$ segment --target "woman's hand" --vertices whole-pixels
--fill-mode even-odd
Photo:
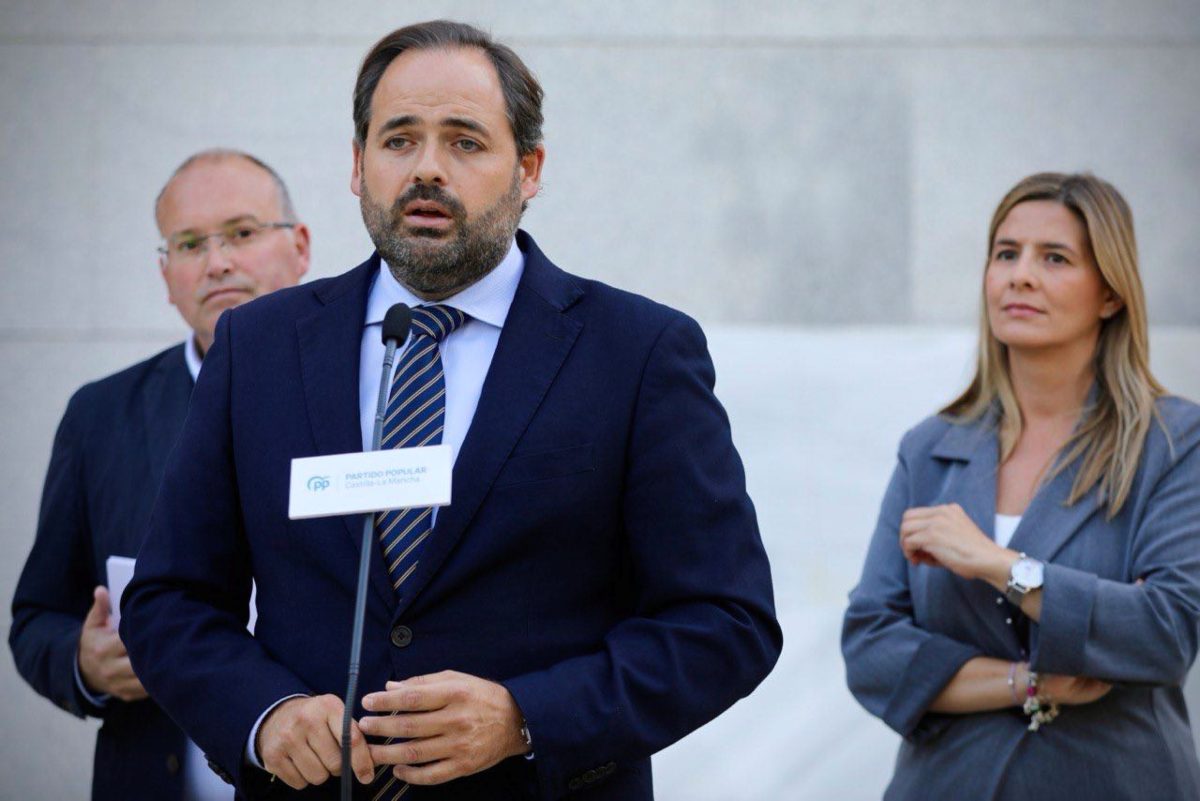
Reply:
[[[924,564],[943,567],[964,579],[983,579],[1002,590],[1007,582],[1009,572],[1019,555],[998,545],[979,529],[957,503],[937,506],[909,508],[903,515],[900,528],[900,544],[905,557],[913,564]]]
[[[1112,689],[1112,685],[1098,679],[1082,676],[1074,676],[1047,674],[1038,674],[1038,695],[1046,701],[1064,705],[1081,705],[1091,703],[1100,699]]]

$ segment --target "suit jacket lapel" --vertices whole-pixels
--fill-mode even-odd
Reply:
[[[1077,459],[1049,481],[1039,487],[1022,517],[1009,547],[1042,561],[1050,561],[1076,532],[1095,514],[1103,514],[1104,507],[1097,504],[1098,491],[1094,488],[1071,506],[1065,505],[1081,463]],[[1094,382],[1089,391],[1085,405],[1090,408],[1096,403],[1098,388]]]
[[[1104,507],[1097,504],[1097,494],[1095,488],[1071,506],[1065,505],[1080,464],[1076,461],[1038,489],[1022,517],[1010,543],[1010,548],[1042,561],[1050,561],[1076,532],[1095,514],[1103,514]]]
[[[193,381],[188,371],[182,346],[177,346],[164,355],[147,378],[142,391],[143,415],[150,475],[155,489],[161,482],[167,459],[178,438],[184,423],[193,386]]]
[[[932,451],[934,458],[958,462],[938,500],[943,503],[958,503],[982,532],[990,538],[994,538],[999,448],[996,414],[990,411],[976,422],[952,425]],[[1016,631],[1005,622],[1005,615],[996,613],[995,601],[998,593],[983,581],[954,581],[947,583],[961,599],[961,606],[1014,657],[1020,653],[1021,643]]]
[[[525,268],[486,377],[476,411],[454,466],[451,505],[440,509],[435,527],[413,576],[409,579],[401,605],[406,608],[424,588],[462,536],[549,389],[584,325],[564,313],[584,294],[578,282],[551,264],[524,231],[518,233],[518,244],[525,255]]]
[[[948,503],[958,503],[981,530],[990,537],[994,537],[994,528],[996,504],[996,485],[998,466],[998,443],[995,414],[990,412],[977,422],[952,425],[932,451],[934,458],[962,462],[962,466],[953,472],[942,496]]]
[[[377,253],[370,258],[350,272],[314,290],[317,300],[323,305],[320,309],[296,322],[301,378],[313,437],[320,456],[362,451],[359,397],[359,367],[367,298],[381,262]],[[373,558],[371,564],[371,582],[376,592],[390,608],[395,605],[395,596],[380,559]],[[347,515],[341,518],[356,551],[361,543],[363,515]]]

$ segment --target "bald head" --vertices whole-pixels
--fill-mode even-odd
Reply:
[[[224,148],[212,148],[197,152],[186,159],[174,170],[157,195],[154,208],[156,224],[165,239],[171,232],[163,230],[162,210],[164,198],[178,177],[184,172],[197,165],[219,163],[225,161],[244,161],[266,174],[273,184],[276,197],[278,215],[281,220],[289,222],[297,222],[297,217],[286,184],[275,170],[257,157],[240,150]]]

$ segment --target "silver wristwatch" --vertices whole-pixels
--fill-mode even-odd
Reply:
[[[1005,596],[1010,603],[1019,606],[1028,593],[1043,586],[1044,578],[1044,563],[1028,556],[1022,552],[1010,570],[1010,574],[1005,590]]]

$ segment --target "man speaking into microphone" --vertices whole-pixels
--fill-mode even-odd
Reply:
[[[412,323],[386,391],[381,448],[448,446],[453,463],[450,505],[386,510],[375,516],[361,666],[362,707],[352,710],[351,767],[367,799],[653,798],[649,756],[720,714],[765,678],[781,649],[768,564],[725,413],[713,394],[714,372],[700,328],[682,313],[558,269],[518,225],[524,207],[538,192],[543,161],[541,88],[515,52],[471,26],[441,21],[403,27],[380,40],[365,58],[354,90],[353,189],[377,252],[349,273],[272,296],[222,317],[179,444],[173,453],[123,610],[121,633],[144,686],[205,750],[214,767],[248,797],[337,797],[342,706],[355,597],[361,516],[288,519],[291,460],[370,449],[384,352],[380,326],[395,303],[411,306]],[[258,623],[253,638],[243,628],[251,580],[257,580]]]

